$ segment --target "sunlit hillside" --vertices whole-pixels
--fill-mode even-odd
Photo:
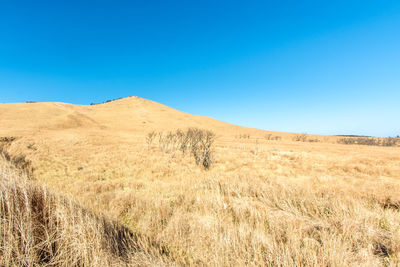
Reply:
[[[60,206],[75,216],[83,209],[117,227],[124,227],[148,243],[135,243],[140,249],[140,253],[129,252],[129,257],[121,257],[101,243],[104,237],[96,234],[103,226],[94,219],[90,222],[97,230],[93,232],[82,230],[86,234],[93,234],[99,241],[97,249],[88,253],[101,253],[96,257],[81,257],[94,266],[96,259],[103,259],[102,264],[110,264],[114,260],[128,265],[261,266],[394,266],[400,265],[400,142],[390,146],[347,144],[338,143],[341,137],[272,132],[236,126],[206,117],[191,115],[139,97],[130,97],[97,105],[83,106],[61,103],[36,103],[0,104],[0,146],[4,163],[26,172],[35,185],[17,185],[23,188],[39,188],[54,195],[53,203],[65,198],[78,204]],[[192,127],[211,131],[217,135],[212,147],[213,163],[207,170],[198,165],[189,153],[184,154],[174,145],[165,147],[160,141],[158,133],[165,137],[169,132],[184,131]],[[2,185],[0,199],[4,208],[6,192],[10,187],[10,174],[3,170],[1,180]],[[3,242],[0,252],[0,265],[7,265],[8,245]],[[74,253],[74,242],[68,238],[65,253]],[[2,230],[11,221],[2,208]],[[156,135],[151,142],[146,141],[147,134],[154,131]],[[13,180],[24,179],[12,174]],[[72,259],[62,254],[59,259]],[[58,262],[67,266],[71,262]],[[62,228],[69,234],[71,229]],[[41,264],[51,264],[50,260]]]

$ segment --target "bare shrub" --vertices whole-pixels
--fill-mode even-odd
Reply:
[[[29,149],[35,151],[37,151],[37,147],[35,147],[33,143],[31,144],[30,144],[26,147]]]
[[[199,137],[199,148],[195,151],[198,153],[196,157],[196,162],[197,164],[201,164],[204,169],[208,170],[214,161],[212,146],[215,140],[215,135],[213,132],[204,130],[200,130],[201,135]]]
[[[189,142],[189,137],[187,133],[185,133],[179,129],[178,129],[176,133],[177,133],[178,139],[178,146],[181,151],[182,151],[182,155],[184,156],[186,152]]]
[[[380,145],[380,141],[379,139],[371,138],[357,138],[357,144],[363,145],[378,146]]]
[[[12,137],[0,137],[0,142],[5,143],[10,143],[16,140],[18,138],[16,137],[10,136]]]
[[[377,146],[385,146],[389,147],[391,146],[395,146],[400,142],[398,138],[395,138],[391,137],[379,139],[380,138],[368,137],[347,137],[343,138],[339,138],[337,142],[341,144],[345,144],[349,145],[354,144],[362,145]]]
[[[165,135],[163,132],[155,133],[154,132],[154,136],[158,136],[160,150],[164,152],[171,152],[179,149],[184,157],[188,150],[193,157],[197,165],[202,166],[205,170],[209,169],[214,161],[213,150],[213,146],[216,136],[213,132],[206,130],[195,128],[190,128],[185,131],[179,129],[174,132],[169,131]]]
[[[356,139],[354,138],[339,138],[337,142],[341,144],[356,144]]]
[[[146,137],[146,142],[148,146],[149,151],[152,147],[152,143],[155,137],[156,137],[156,133],[157,132],[153,131],[149,133],[148,133]]]
[[[168,152],[169,152],[174,149],[175,145],[176,137],[175,133],[171,132],[170,133],[169,131],[165,137],[165,142],[166,148],[164,149]]]
[[[268,140],[281,140],[281,136],[275,136],[271,134],[267,134],[266,136],[265,134],[265,139]]]
[[[196,162],[196,164],[200,164],[200,160],[199,143],[203,136],[203,131],[197,128],[191,128],[187,130],[187,133],[189,140],[190,151],[194,158]]]
[[[298,141],[305,142],[307,141],[307,135],[305,134],[300,134],[302,135],[297,135],[294,137],[293,138],[294,141]]]
[[[396,146],[399,142],[400,144],[400,142],[399,138],[395,138],[389,137],[388,138],[384,138],[381,143],[382,146]]]
[[[164,136],[162,132],[159,132],[158,135],[158,144],[159,148],[161,151],[165,151],[165,140]]]
[[[256,142],[256,143],[254,147],[251,151],[254,156],[257,156],[258,154],[259,148],[258,147],[259,143],[257,139]]]
[[[250,134],[241,134],[237,136],[239,139],[250,139]]]

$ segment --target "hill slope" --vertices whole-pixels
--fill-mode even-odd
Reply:
[[[219,132],[224,132],[227,130],[240,130],[240,127],[202,116],[191,115],[152,101],[137,97],[128,97],[106,103],[88,106],[67,104],[63,103],[32,103],[0,104],[0,116],[1,134],[5,135],[11,133],[31,133],[37,131],[75,129],[125,131],[143,132],[155,129],[171,129],[191,127],[198,127],[207,128]]]
[[[29,161],[34,169],[32,177],[54,192],[60,192],[78,201],[87,209],[107,215],[169,253],[155,258],[168,265],[227,266],[396,266],[400,264],[400,163],[400,146],[386,147],[336,144],[336,137],[309,136],[293,139],[294,134],[269,132],[232,125],[209,118],[187,114],[154,102],[135,97],[93,106],[81,106],[59,103],[0,104],[0,147],[16,165],[23,166]],[[188,127],[198,127],[213,130],[218,136],[214,149],[215,163],[206,171],[198,167],[192,158],[175,149],[165,150],[156,142],[149,148],[144,139],[149,131],[174,130]]]

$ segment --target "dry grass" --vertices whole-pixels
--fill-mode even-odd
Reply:
[[[102,216],[98,216],[92,212],[79,206],[74,202],[50,192],[11,167],[4,159],[0,159],[0,231],[1,235],[0,244],[0,266],[137,266],[160,264],[162,255],[155,244],[139,235],[135,234],[127,228]],[[155,261],[153,255],[159,255],[159,260]]]
[[[373,266],[396,265],[400,263],[400,234],[399,191],[400,157],[398,148],[367,147],[361,146],[355,149],[345,145],[334,144],[270,141],[220,142],[216,150],[216,163],[210,170],[204,171],[197,167],[193,159],[180,153],[167,153],[154,148],[150,153],[142,135],[142,144],[113,142],[101,144],[101,148],[94,144],[67,149],[56,156],[50,153],[49,162],[38,167],[42,172],[39,179],[53,188],[67,192],[95,210],[106,210],[135,232],[140,233],[166,248],[171,254],[163,261],[167,265],[210,265],[214,266],[251,265],[311,266]],[[257,155],[251,152],[254,146],[259,146]],[[85,151],[96,151],[88,159]],[[69,158],[64,156],[73,154],[75,158]]]
[[[53,191],[61,191],[91,210],[106,213],[146,241],[134,255],[136,262],[141,259],[150,265],[269,266],[400,266],[400,147],[393,147],[349,145],[337,144],[338,137],[307,136],[307,140],[317,140],[320,142],[298,142],[293,140],[296,134],[273,133],[219,124],[200,118],[190,118],[198,124],[190,125],[185,118],[163,111],[151,117],[142,101],[136,116],[141,116],[140,120],[124,124],[128,117],[123,117],[113,129],[89,129],[82,126],[29,132],[20,128],[4,132],[3,136],[22,136],[8,147],[8,152],[13,155],[24,154],[33,164],[35,178]],[[200,126],[215,131],[218,137],[215,146],[215,162],[208,171],[202,170],[190,156],[171,150],[162,151],[146,142],[146,134],[151,131],[172,131],[181,128]],[[119,110],[118,101],[97,106],[96,123],[109,127],[110,123],[99,109],[109,112],[113,109]],[[104,265],[112,265],[112,255],[107,248],[96,245],[99,260],[104,258]],[[80,246],[71,237],[68,254]],[[163,119],[167,117],[172,121],[169,126]],[[26,149],[32,143],[37,150]],[[280,137],[266,139],[267,134]],[[141,127],[142,119],[148,126]],[[125,126],[136,123],[134,128]],[[162,119],[158,125],[157,115]],[[130,104],[122,101],[121,106]]]

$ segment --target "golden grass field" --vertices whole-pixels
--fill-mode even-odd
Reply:
[[[0,137],[17,137],[14,141],[2,144],[3,149],[14,157],[23,154],[34,168],[33,178],[29,179],[19,174],[3,158],[1,202],[3,207],[9,200],[6,193],[11,184],[17,184],[26,193],[33,188],[53,197],[49,204],[60,218],[71,217],[70,221],[63,219],[59,230],[52,228],[59,241],[65,238],[64,253],[52,262],[41,262],[33,252],[25,259],[33,265],[69,266],[73,265],[96,266],[110,265],[165,266],[400,266],[400,146],[387,147],[337,144],[338,136],[307,136],[312,142],[299,142],[292,139],[299,134],[264,131],[236,126],[205,117],[187,114],[157,103],[137,97],[130,97],[108,103],[90,106],[82,106],[60,103],[40,103],[0,104]],[[161,151],[155,140],[149,151],[145,135],[151,131],[170,131],[195,127],[211,130],[217,135],[214,151],[216,160],[209,170],[204,170],[195,164],[193,159],[175,150]],[[110,249],[120,239],[112,237],[109,245],[103,229],[107,224],[98,224],[100,219],[120,229],[127,227],[136,238],[126,258]],[[24,255],[23,251],[7,241],[13,233],[9,225],[13,221],[2,213],[0,266],[22,265],[21,261],[11,262],[10,255]],[[92,214],[89,219],[82,219],[81,208]],[[65,201],[60,199],[65,199],[76,204],[64,205]],[[278,136],[277,140],[269,140],[268,136]]]

